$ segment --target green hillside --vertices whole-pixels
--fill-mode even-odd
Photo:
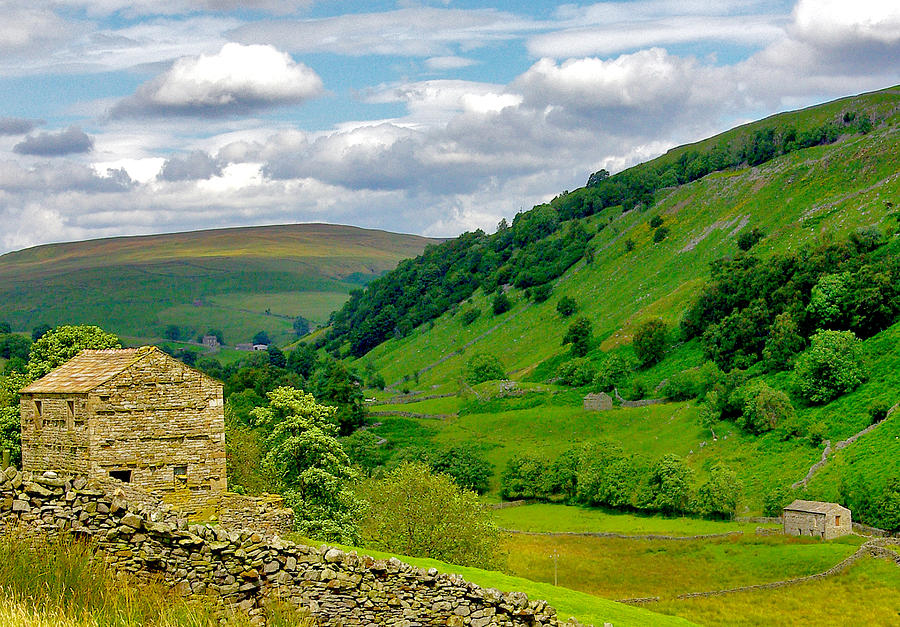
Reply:
[[[709,279],[711,262],[738,254],[737,237],[759,228],[763,236],[750,253],[763,260],[844,241],[858,229],[875,227],[888,241],[874,254],[891,264],[898,256],[896,205],[900,203],[900,89],[893,88],[769,118],[671,152],[624,174],[633,178],[641,171],[663,172],[687,155],[712,158],[717,150],[738,154],[759,137],[773,136],[781,149],[757,165],[728,166],[687,183],[654,189],[651,204],[590,206],[590,216],[566,221],[573,198],[587,198],[599,188],[585,188],[564,194],[537,211],[555,210],[560,224],[546,239],[562,247],[579,228],[587,232],[586,254],[553,281],[551,296],[541,303],[534,296],[538,282],[519,281],[525,268],[516,262],[533,259],[517,248],[498,272],[513,307],[503,314],[491,312],[499,289],[470,265],[475,288],[462,302],[448,303],[443,314],[403,336],[389,339],[357,359],[358,367],[378,370],[395,389],[455,396],[399,406],[375,404],[379,432],[398,451],[410,446],[478,445],[495,468],[491,493],[496,494],[506,461],[526,451],[551,460],[576,443],[608,440],[651,461],[671,452],[683,457],[701,481],[715,462],[722,461],[735,470],[745,489],[740,511],[761,512],[766,495],[798,481],[822,454],[822,447],[803,439],[785,439],[773,430],[761,436],[744,432],[731,420],[712,424],[717,439],[699,422],[700,404],[693,400],[597,413],[582,410],[581,398],[592,386],[569,388],[554,383],[558,365],[573,358],[562,340],[572,319],[583,315],[591,321],[594,340],[586,359],[595,368],[613,354],[632,356],[632,335],[641,322],[658,316],[669,325],[667,352],[660,363],[638,371],[621,393],[637,397],[659,397],[659,383],[706,362],[702,341],[683,335],[678,324]],[[767,373],[757,363],[747,373],[789,394],[802,424],[821,424],[822,436],[837,443],[870,424],[868,406],[875,401],[898,403],[896,340],[900,327],[895,324],[862,342],[869,379],[855,390],[825,405],[810,405],[796,397],[790,371]],[[835,455],[834,462],[812,480],[806,496],[838,499],[843,468],[870,472],[879,490],[900,468],[884,459],[896,459],[896,425],[900,417],[894,414],[881,427]],[[509,376],[523,388],[544,383],[542,390],[486,401],[502,394],[468,389],[461,382],[467,360],[476,352],[497,355]],[[806,148],[781,141],[823,125],[843,132]],[[365,344],[336,330],[327,349],[348,355]],[[574,298],[578,314],[566,319],[556,311],[562,297]],[[862,130],[840,124],[865,116],[873,125]],[[491,248],[494,236],[474,234],[481,251]],[[353,300],[335,320],[353,319]],[[660,238],[654,218],[659,218],[667,232]],[[408,261],[401,270],[409,275],[409,267],[429,260]],[[476,309],[480,312],[472,322],[461,314]],[[390,415],[396,409],[426,417]],[[516,219],[525,222],[534,218],[525,213]]]
[[[396,266],[400,260],[420,253],[432,239],[336,225],[302,224],[247,228],[239,228],[136,237],[115,238],[41,246],[0,256],[0,320],[7,320],[14,329],[29,330],[39,324],[94,323],[119,334],[144,341],[161,338],[167,325],[178,325],[188,340],[212,328],[221,330],[228,345],[249,341],[257,331],[264,330],[274,339],[285,341],[292,333],[292,319],[301,315],[315,325],[326,323],[329,313],[346,301],[349,292]]]

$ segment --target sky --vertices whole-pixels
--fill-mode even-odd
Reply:
[[[249,0],[0,0],[0,253],[51,242],[224,227],[305,222],[326,222],[445,237],[480,228],[492,233],[499,221],[583,184],[600,167],[615,172],[681,145],[766,115],[900,83],[900,3],[895,0],[627,0],[593,3],[431,1]]]

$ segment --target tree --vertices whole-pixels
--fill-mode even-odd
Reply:
[[[498,563],[500,535],[490,513],[480,501],[475,493],[461,488],[446,475],[434,473],[425,464],[405,462],[381,480],[370,480],[360,485],[356,493],[368,504],[361,522],[362,538],[367,546],[414,556],[436,559],[459,565],[489,568]]]
[[[608,392],[625,384],[634,371],[635,365],[632,359],[617,353],[608,356],[599,366],[593,381],[594,388],[599,391]]]
[[[501,380],[506,378],[505,370],[501,361],[495,355],[488,353],[476,353],[467,361],[465,371],[465,378],[467,383],[474,385],[490,380]]]
[[[333,408],[318,404],[312,395],[291,387],[280,387],[267,394],[269,404],[251,411],[252,418],[266,433],[263,463],[278,482],[287,503],[296,512],[295,524],[299,532],[316,538],[347,543],[357,543],[359,537],[356,522],[360,506],[346,486],[356,478],[350,460],[338,440]]]
[[[217,341],[220,345],[224,345],[224,336],[223,332],[219,329],[208,329],[205,335],[209,335],[215,337]]]
[[[638,360],[641,367],[649,367],[662,359],[665,353],[668,328],[663,320],[659,318],[653,318],[642,323],[635,332],[633,339],[633,347]]]
[[[366,476],[371,476],[374,469],[385,463],[386,453],[381,443],[381,439],[370,430],[358,430],[350,435],[341,439],[341,443],[351,462],[360,468]]]
[[[349,435],[364,423],[366,414],[361,382],[356,373],[339,361],[329,361],[325,366],[317,371],[312,381],[312,391],[320,402],[336,407],[335,419],[341,435]]]
[[[878,514],[877,525],[890,532],[895,532],[900,531],[900,476],[895,476],[886,485],[880,497],[877,501],[877,510]]]
[[[495,297],[492,304],[492,310],[495,316],[506,312],[511,309],[511,302],[505,293],[501,290]]]
[[[577,357],[584,357],[589,352],[592,339],[592,325],[588,317],[580,316],[572,322],[562,340],[562,345],[572,344],[571,351]]]
[[[266,351],[271,365],[278,368],[285,368],[287,364],[286,358],[283,352],[275,344],[271,344],[267,347]]]
[[[661,226],[655,230],[652,239],[654,243],[659,243],[666,239],[669,233],[669,227]]]
[[[5,321],[0,321],[0,334],[10,334],[11,332],[11,326],[9,322]]]
[[[10,463],[14,466],[18,467],[21,459],[21,445],[20,436],[21,432],[19,410],[17,406],[0,407],[0,453],[5,450],[10,450]]]
[[[306,379],[308,379],[315,369],[318,357],[314,348],[307,344],[301,343],[289,353],[287,361],[287,367]]]
[[[518,454],[509,460],[501,476],[500,487],[501,496],[505,499],[522,499],[545,498],[547,491],[546,480],[547,466],[545,461],[529,454]]]
[[[744,387],[741,391],[744,399],[742,415],[738,419],[738,426],[748,433],[755,434],[760,434],[771,430],[780,424],[796,421],[796,412],[787,395],[780,390],[774,389],[760,380]]]
[[[467,326],[473,323],[481,314],[481,310],[476,307],[470,307],[461,312],[460,319],[463,326]]]
[[[29,354],[32,341],[28,338],[24,336],[10,333],[5,335],[0,335],[0,357],[7,359],[19,358],[25,360],[29,359]]]
[[[757,227],[750,228],[752,229],[742,231],[737,238],[737,245],[740,250],[745,251],[749,250],[765,236],[765,231]]]
[[[715,464],[710,470],[708,479],[698,488],[697,503],[700,513],[709,517],[725,519],[732,519],[742,492],[742,486],[733,470],[720,462]]]
[[[483,495],[488,489],[493,465],[485,459],[482,452],[472,445],[460,445],[454,447],[443,449],[428,455],[427,462],[433,471],[448,475],[461,487]]]
[[[649,484],[651,499],[651,506],[667,514],[676,513],[686,513],[691,499],[691,491],[693,472],[679,456],[672,454],[668,454],[659,460],[650,473]]]
[[[564,296],[558,301],[556,309],[558,313],[564,317],[568,317],[574,314],[578,310],[578,306],[575,300],[568,296]]]
[[[302,316],[297,316],[293,321],[292,326],[295,334],[298,338],[307,335],[310,331],[310,325],[309,321]]]
[[[794,369],[794,375],[800,396],[813,403],[826,403],[841,395],[858,387],[866,377],[862,358],[860,342],[852,331],[820,331],[811,337],[811,346],[797,358]]]
[[[166,326],[163,334],[165,339],[175,341],[179,341],[181,338],[181,330],[179,326],[174,324],[170,324]]]
[[[766,367],[773,371],[788,369],[792,366],[795,356],[805,348],[805,341],[799,332],[798,326],[790,312],[784,312],[776,316],[769,332],[762,354]]]
[[[254,335],[252,339],[252,344],[257,344],[268,345],[272,343],[270,338],[266,331],[262,330]]]
[[[53,328],[48,324],[44,323],[34,327],[32,330],[32,340],[35,342],[45,335],[48,332]]]
[[[809,304],[806,309],[818,328],[846,328],[846,318],[845,311],[848,307],[846,303],[852,279],[850,271],[832,274],[826,274],[821,277],[811,291]]]
[[[66,326],[58,327],[41,336],[31,347],[28,369],[28,373],[32,380],[39,378],[72,358],[82,350],[89,349],[99,349],[122,348],[118,337],[96,326]]]

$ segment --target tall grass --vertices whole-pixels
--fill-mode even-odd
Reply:
[[[212,597],[181,598],[161,583],[153,581],[140,581],[135,577],[115,572],[106,565],[101,554],[93,552],[90,543],[66,536],[51,540],[27,536],[17,529],[9,528],[0,535],[0,625],[8,626],[115,627],[213,627],[224,617],[227,624],[243,627],[251,624],[248,616],[215,611],[216,600]],[[286,627],[303,627],[313,624],[295,609],[275,604],[266,609],[270,624]]]

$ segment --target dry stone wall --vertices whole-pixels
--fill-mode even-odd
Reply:
[[[262,602],[272,596],[306,608],[325,625],[490,626],[560,626],[555,610],[543,601],[529,600],[525,594],[482,588],[459,577],[417,568],[394,559],[380,560],[325,546],[317,548],[274,539],[269,542],[250,530],[230,531],[221,526],[195,525],[130,505],[120,496],[108,494],[96,481],[62,479],[51,472],[35,475],[10,468],[0,474],[0,522],[51,535],[66,532],[90,539],[114,567],[144,577],[157,577],[184,594],[210,593],[224,605],[248,614],[263,624]]]

